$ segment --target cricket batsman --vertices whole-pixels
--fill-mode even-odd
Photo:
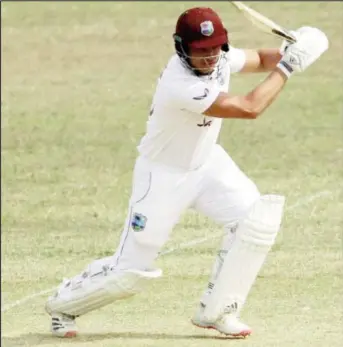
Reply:
[[[52,334],[61,337],[71,337],[77,334],[76,318],[118,300],[130,297],[144,290],[149,290],[148,282],[161,276],[161,270],[154,268],[154,263],[183,212],[191,208],[208,217],[224,228],[225,232],[217,257],[214,262],[208,285],[199,299],[192,321],[195,326],[202,328],[211,328],[230,336],[246,336],[251,334],[251,328],[240,320],[240,313],[259,272],[277,236],[282,221],[284,197],[279,195],[262,195],[252,181],[242,172],[229,155],[217,142],[223,120],[232,119],[254,120],[260,116],[277,97],[292,76],[303,72],[328,49],[328,40],[325,34],[317,28],[303,27],[293,32],[297,40],[296,44],[283,42],[281,48],[256,50],[240,49],[232,46],[228,33],[217,13],[210,8],[196,7],[184,11],[178,19],[173,37],[175,52],[160,75],[152,101],[146,132],[139,144],[133,175],[132,190],[125,224],[119,244],[113,256],[97,260],[88,265],[83,272],[61,283],[53,296],[49,297],[45,307],[51,318]],[[266,78],[246,95],[232,95],[229,91],[231,73],[269,72]]]

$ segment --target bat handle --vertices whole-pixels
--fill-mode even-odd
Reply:
[[[272,29],[272,32],[278,36],[282,37],[286,40],[291,43],[295,43],[297,41],[295,37],[295,36],[288,32],[287,33],[280,31],[276,29]]]

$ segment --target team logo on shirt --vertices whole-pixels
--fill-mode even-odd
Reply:
[[[201,100],[207,97],[209,93],[209,89],[207,88],[206,88],[205,87],[204,92],[203,94],[199,96],[193,97],[194,100]]]
[[[147,217],[141,214],[137,213],[135,213],[132,218],[131,221],[131,225],[133,230],[139,232],[139,231],[143,231],[145,229],[147,220]]]
[[[207,120],[205,116],[203,119],[203,122],[202,123],[198,123],[197,126],[200,127],[206,127],[211,126],[212,122],[212,120]]]
[[[211,36],[213,34],[214,30],[213,23],[210,21],[205,21],[200,24],[201,32],[204,36]]]

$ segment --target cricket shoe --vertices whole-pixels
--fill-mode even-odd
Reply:
[[[237,317],[236,313],[228,312],[223,313],[221,317],[214,322],[207,321],[204,316],[204,311],[205,307],[202,303],[192,320],[192,322],[195,326],[206,329],[212,329],[216,330],[221,333],[229,336],[238,337],[244,337],[249,336],[252,332],[251,328],[245,324],[239,321],[238,317]]]
[[[51,331],[54,336],[58,337],[71,338],[76,336],[78,331],[78,329],[76,325],[75,318],[74,316],[58,313],[52,313],[51,316]]]

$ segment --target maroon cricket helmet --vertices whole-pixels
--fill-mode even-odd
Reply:
[[[181,14],[177,21],[175,33],[173,36],[175,42],[181,43],[184,48],[188,47],[195,48],[209,48],[217,46],[222,46],[227,48],[229,43],[227,30],[225,28],[218,14],[213,9],[205,7],[196,7],[187,10]]]

